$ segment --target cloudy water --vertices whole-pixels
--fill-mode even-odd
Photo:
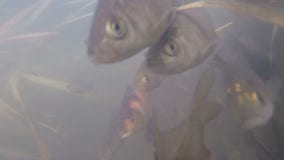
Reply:
[[[195,63],[193,68],[173,74],[165,68],[159,68],[162,73],[169,73],[164,76],[146,67],[145,59],[151,59],[153,53],[146,50],[118,62],[106,64],[95,64],[88,54],[89,36],[93,20],[94,10],[98,4],[96,0],[0,0],[0,142],[0,160],[30,160],[34,159],[49,160],[118,160],[123,159],[148,160],[161,159],[165,160],[188,159],[255,160],[283,160],[284,138],[283,99],[284,87],[282,86],[284,73],[282,44],[284,36],[282,28],[249,17],[215,9],[206,9],[215,29],[225,25],[228,26],[216,32],[216,39],[210,44],[214,44],[214,48],[206,58],[197,62],[173,61],[174,65],[181,67]],[[161,44],[166,46],[158,46],[164,48],[169,60],[176,55],[168,53],[169,46],[179,47],[179,42],[172,39],[182,39],[183,33],[177,34],[169,30],[170,36],[165,34],[156,43],[151,42],[154,48]],[[195,15],[192,22],[203,29],[205,23]],[[174,48],[175,54],[179,54],[183,48]],[[130,94],[126,88],[137,89]],[[177,32],[179,25],[173,25],[176,30]],[[198,54],[199,47],[193,53]],[[189,20],[193,19],[189,13]],[[200,41],[194,44],[204,43]]]
[[[76,20],[79,17],[92,14],[96,1],[92,0],[78,1],[60,1],[46,0],[40,1],[32,0],[16,1],[0,1],[1,12],[0,27],[1,83],[1,100],[18,112],[22,117],[26,117],[12,90],[12,79],[18,79],[18,89],[28,113],[36,123],[40,122],[49,128],[36,124],[48,148],[50,159],[98,159],[98,151],[110,117],[112,110],[118,108],[126,87],[132,81],[141,59],[137,57],[128,62],[107,66],[95,66],[90,62],[86,53],[86,42],[91,21],[91,16]],[[9,112],[2,113],[1,109],[1,159],[33,159],[41,159],[38,145],[27,120]],[[48,83],[36,83],[44,81]],[[6,119],[7,113],[10,118]]]

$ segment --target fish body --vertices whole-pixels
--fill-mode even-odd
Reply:
[[[91,60],[97,64],[102,64],[118,62],[136,54],[143,49],[157,42],[170,24],[175,14],[174,6],[177,4],[176,0],[100,0],[96,7],[93,19],[88,40],[88,54]]]
[[[147,64],[152,71],[161,74],[174,74],[183,72],[200,64],[209,56],[211,52],[214,47],[214,42],[216,35],[213,24],[209,16],[204,9],[192,9],[187,11],[179,11],[176,13],[176,17],[173,23],[169,27],[160,40],[153,46],[149,50],[147,57]]]
[[[129,86],[127,88],[120,107],[118,111],[113,113],[110,120],[109,129],[108,129],[106,134],[104,143],[102,147],[101,158],[105,160],[107,160],[111,159],[113,152],[115,152],[123,141],[125,139],[132,135],[134,130],[136,126],[138,116],[144,114],[144,108],[143,110],[144,102],[143,95],[139,95],[133,88]]]
[[[135,90],[140,91],[145,93],[149,93],[160,85],[165,78],[165,76],[155,73],[147,66],[145,62],[143,63],[142,63],[137,72],[135,78],[134,82]]]
[[[136,120],[137,118],[137,114],[144,114],[144,110],[139,98],[135,91],[132,87],[128,87],[126,90],[125,96],[123,99],[120,110],[119,111],[119,127],[120,129],[119,133],[121,138],[126,138],[130,136],[132,134],[135,127]]]
[[[208,96],[214,80],[214,71],[210,67],[201,77],[195,90],[194,97],[194,101],[189,106],[193,108],[191,113],[186,121],[175,128],[165,132],[159,130],[156,123],[155,113],[153,117],[154,134],[155,156],[155,160],[173,159],[176,160],[206,160],[210,159],[211,155],[209,149],[205,146],[204,139],[204,130],[207,124],[216,117],[218,116],[222,108],[222,107],[219,103],[207,101]],[[169,154],[172,150],[173,146],[177,148],[174,155]],[[179,143],[176,142],[179,141]]]
[[[244,65],[238,66],[236,64],[230,64],[223,61],[220,57],[216,56],[215,58],[218,62],[220,66],[219,66],[223,72],[223,76],[225,84],[227,98],[229,104],[232,108],[233,113],[243,121],[244,121],[245,127],[249,129],[264,125],[270,120],[273,114],[274,108],[273,102],[273,98],[269,90],[265,84],[248,66]]]
[[[214,81],[215,73],[213,68],[209,68],[202,74],[198,83],[195,89],[194,100],[191,107],[193,108],[189,118],[186,124],[186,131],[182,142],[177,153],[177,156],[175,160],[186,160],[184,159],[193,160],[207,160],[211,158],[210,150],[205,146],[204,139],[204,130],[207,124],[219,115],[220,112],[223,107],[221,104],[214,102],[208,101],[208,96],[211,89],[213,85]]]
[[[218,103],[213,103],[208,102],[210,103],[205,104],[204,108],[200,106],[197,107],[203,108],[201,110],[196,108],[194,109],[192,113],[192,118],[190,118],[186,127],[186,131],[184,131],[188,134],[184,136],[181,146],[180,146],[177,154],[177,158],[174,160],[206,160],[210,159],[211,155],[209,150],[206,146],[204,142],[204,130],[207,124],[212,120],[219,114],[221,107]],[[204,120],[201,119],[202,115],[206,115],[205,116]],[[203,111],[203,113],[201,112],[199,111]]]

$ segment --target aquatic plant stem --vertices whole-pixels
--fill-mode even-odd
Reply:
[[[18,73],[12,73],[12,74],[10,77],[10,82],[13,95],[16,100],[21,108],[24,115],[25,120],[29,123],[30,127],[31,127],[32,133],[35,138],[38,148],[41,158],[41,160],[50,160],[50,155],[48,147],[39,131],[37,126],[26,106],[24,102],[20,92],[19,81],[19,77]]]
[[[235,1],[214,0],[213,0],[206,0],[202,1],[199,1],[183,5],[177,8],[177,10],[184,10],[194,8],[211,8],[227,10],[227,11],[232,12],[238,13],[243,15],[252,17],[265,22],[280,26],[280,27],[284,27],[284,8],[274,7],[268,5],[262,4],[264,5],[250,3],[242,2],[237,0]]]

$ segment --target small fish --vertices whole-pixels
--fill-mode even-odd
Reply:
[[[159,86],[162,82],[165,77],[165,76],[155,73],[149,69],[145,63],[142,63],[136,74],[134,82],[135,89],[136,91],[140,91],[145,93],[149,93],[150,92]]]
[[[102,148],[102,159],[111,159],[113,152],[115,152],[118,148],[122,141],[132,135],[136,126],[138,116],[140,115],[144,115],[145,113],[143,106],[144,106],[145,101],[142,93],[140,93],[136,92],[133,88],[129,86],[126,90],[121,106],[118,112],[113,113],[110,123],[109,127],[110,127],[106,134],[105,140],[104,144]]]
[[[233,113],[242,119],[245,123],[245,127],[249,129],[264,125],[270,120],[273,114],[274,109],[273,100],[272,94],[262,80],[247,66],[243,65],[239,66],[231,64],[227,63],[217,55],[215,57],[218,66],[222,71],[225,83],[226,91],[227,96],[229,105],[232,107]]]
[[[136,54],[143,49],[156,43],[169,26],[175,14],[174,6],[176,5],[176,0],[100,0],[97,4],[94,15],[87,44],[89,58],[96,64],[102,64],[118,62]]]
[[[186,11],[178,11],[176,17],[174,21],[163,35],[159,42],[152,47],[150,49],[147,56],[147,64],[152,71],[161,74],[174,74],[178,73],[183,72],[198,65],[204,61],[210,54],[214,46],[214,42],[216,35],[213,24],[209,16],[205,10],[199,9],[193,9]]]
[[[144,105],[144,99],[142,99],[141,95],[137,94],[137,92],[130,87],[129,86],[126,90],[125,96],[123,99],[121,107],[119,111],[119,134],[121,139],[127,138],[128,137],[132,134],[136,124],[135,125],[138,114],[139,112],[142,116],[145,112],[143,107]]]
[[[214,78],[214,70],[210,67],[201,77],[195,90],[194,99],[193,103],[189,106],[193,108],[193,109],[187,121],[186,121],[179,126],[167,132],[161,132],[158,128],[156,124],[155,128],[155,140],[154,142],[156,150],[155,156],[155,160],[165,159],[170,158],[164,155],[167,155],[167,147],[173,145],[172,142],[177,141],[177,139],[181,139],[179,144],[177,148],[177,151],[173,159],[178,160],[192,159],[195,160],[209,160],[211,155],[210,152],[204,143],[204,129],[207,124],[217,116],[218,116],[223,106],[215,102],[207,101],[208,94],[213,84]],[[166,141],[170,142],[168,145]],[[155,120],[153,123],[155,124]]]

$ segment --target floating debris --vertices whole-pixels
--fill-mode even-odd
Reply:
[[[88,13],[80,16],[68,19],[59,24],[57,27],[61,27],[67,24],[76,22],[85,18],[87,18],[91,16],[93,16],[94,13],[92,12],[93,13]]]
[[[230,23],[227,23],[224,25],[216,29],[215,32],[217,33],[221,32],[225,29],[233,24],[233,22],[228,22]]]

